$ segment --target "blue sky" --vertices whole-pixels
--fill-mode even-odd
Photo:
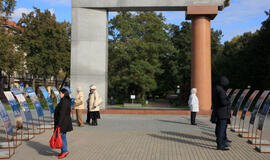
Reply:
[[[260,28],[262,22],[267,18],[264,11],[270,9],[270,0],[232,0],[230,6],[219,12],[219,13],[213,21],[211,21],[211,27],[215,29],[222,30],[223,33],[222,42],[230,40],[234,37],[250,31],[253,32]],[[17,0],[17,5],[14,12],[13,16],[13,20],[17,21],[21,16],[22,13],[28,13],[32,11],[34,6],[43,10],[48,9],[52,12],[55,13],[58,21],[71,21],[71,0]],[[162,12],[166,19],[166,23],[170,23],[178,25],[185,20],[185,12]],[[115,17],[116,13],[114,12],[109,13],[109,18]]]

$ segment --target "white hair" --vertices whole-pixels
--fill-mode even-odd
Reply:
[[[196,88],[192,88],[191,90],[191,94],[196,94],[197,90]]]
[[[77,91],[82,91],[81,87],[77,87]]]
[[[90,84],[90,89],[96,90],[96,87],[93,83],[91,86]]]

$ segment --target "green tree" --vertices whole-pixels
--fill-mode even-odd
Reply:
[[[16,0],[0,0],[0,16],[1,14],[2,18],[9,19],[9,17],[14,11],[16,4]]]
[[[16,41],[17,37],[16,31],[17,33],[17,28],[12,26],[7,26],[7,22],[14,10],[14,8],[16,4],[16,0],[0,0],[0,77],[2,77],[2,71],[3,71],[7,74],[9,83],[7,84],[10,85],[10,78],[14,73],[15,71],[20,72],[24,71],[23,70],[23,60],[24,56],[22,52],[21,51],[17,49],[17,45]]]
[[[153,12],[138,12],[135,14],[128,12],[120,12],[117,16],[110,20],[109,33],[111,37],[109,41],[109,94],[118,98],[122,102],[128,99],[130,94],[135,94],[144,101],[146,95],[157,88],[157,76],[163,72],[161,65],[160,59],[168,54],[171,54],[175,50],[171,42],[168,33],[168,26],[164,23],[165,19],[161,14],[159,15]]]
[[[48,10],[41,12],[39,8],[34,8],[34,10],[28,14],[23,14],[21,19],[19,20],[18,24],[22,26],[22,29],[20,35],[20,44],[21,49],[27,53],[26,60],[27,70],[33,77],[32,87],[35,88],[35,82],[36,78],[43,77],[46,86],[46,78],[53,76],[56,80],[56,86],[57,84],[57,78],[61,69],[67,71],[65,62],[66,64],[71,60],[67,58],[71,57],[70,56],[70,24],[67,22],[58,23],[56,20],[55,14],[53,14]]]
[[[270,54],[269,56],[270,49],[269,45],[270,41],[269,39],[270,33],[270,18],[269,11],[266,11],[267,19],[262,22],[261,28],[254,33],[249,32],[242,34],[244,35],[234,37],[231,41],[225,42],[224,47],[224,51],[216,57],[215,66],[216,66],[214,71],[217,76],[223,75],[227,75],[231,82],[229,87],[238,88],[244,88],[250,85],[254,89],[260,89],[265,90],[270,88],[269,82],[270,80]]]
[[[7,74],[8,78],[8,86],[10,89],[10,79],[16,70],[17,72],[18,73],[22,73],[24,70],[24,66],[23,61],[24,63],[24,57],[23,52],[22,52],[19,50],[17,50],[16,39],[16,35],[12,34],[3,33],[0,37],[0,47],[1,45],[0,54],[0,68]]]
[[[177,85],[180,85],[181,91],[181,98],[184,104],[186,102],[190,91],[191,73],[191,55],[192,33],[192,27],[190,22],[183,21],[180,26],[174,25],[170,25],[170,35],[173,43],[177,51],[162,61],[166,68],[164,74],[161,79],[163,79],[166,85],[161,87],[165,90],[162,92],[173,90],[175,91]],[[223,48],[222,44],[220,42],[222,35],[222,31],[218,30],[211,29],[211,52],[213,57],[218,54],[222,52]]]

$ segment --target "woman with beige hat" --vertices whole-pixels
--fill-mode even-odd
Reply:
[[[102,100],[97,91],[96,92],[96,87],[95,85],[91,85],[90,88],[90,93],[87,101],[89,112],[88,110],[89,114],[89,119],[88,119],[89,124],[94,125],[98,125],[97,120],[98,119],[100,119],[100,114],[99,109],[100,111],[100,105],[102,104]],[[92,119],[92,123],[90,123],[90,119]]]
[[[78,87],[77,90],[77,95],[75,101],[75,107],[74,107],[76,111],[76,114],[77,122],[80,127],[84,127],[84,124],[82,120],[82,111],[84,108],[84,96],[82,91],[80,87]]]

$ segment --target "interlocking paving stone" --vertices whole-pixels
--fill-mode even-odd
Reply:
[[[92,126],[86,125],[82,128],[77,127],[76,123],[74,123],[74,131],[67,134],[68,146],[70,153],[66,159],[73,160],[217,160],[266,160],[270,160],[270,154],[263,154],[256,151],[254,146],[247,143],[247,139],[241,138],[235,132],[227,131],[229,139],[233,141],[229,151],[220,151],[216,150],[215,136],[214,131],[214,125],[209,122],[209,116],[197,116],[197,126],[191,126],[189,116],[161,115],[102,115],[102,119],[98,121],[100,126]],[[25,142],[16,149],[16,154],[10,159],[15,160],[44,160],[57,159],[56,155],[60,150],[49,148],[49,140],[52,134],[53,130],[46,130],[46,132],[29,141]],[[269,117],[265,124],[264,138],[270,140],[270,136]]]

